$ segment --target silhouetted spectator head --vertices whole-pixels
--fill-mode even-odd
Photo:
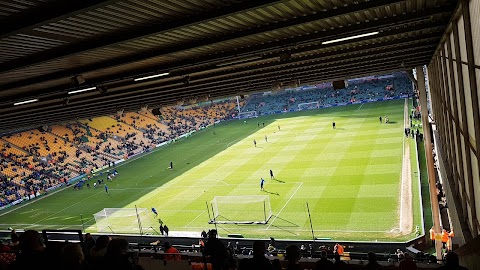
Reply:
[[[450,266],[448,267],[459,266],[459,259],[458,255],[454,252],[448,252],[445,256],[445,265]]]
[[[253,242],[253,255],[264,255],[266,250],[265,243],[263,241],[257,240]]]
[[[340,261],[341,260],[340,255],[336,252],[335,251],[334,256],[335,261]]]
[[[375,263],[377,262],[377,258],[375,253],[373,252],[368,252],[367,257],[368,255],[368,262],[371,263]]]
[[[43,241],[43,239],[39,232],[35,230],[28,230],[26,231],[20,235],[19,242],[19,247],[21,251],[43,251],[45,248]]]
[[[164,249],[166,250],[170,248],[171,246],[170,242],[166,241],[165,243],[164,241]]]
[[[62,252],[62,258],[64,262],[65,266],[71,266],[80,265],[84,263],[85,258],[81,245],[78,243],[68,243],[63,247]]]
[[[16,232],[15,229],[11,228],[9,228],[11,231],[11,240],[12,244],[18,244],[19,240],[19,236]]]
[[[327,259],[327,251],[323,250],[321,252],[321,258],[323,259]]]
[[[95,249],[100,249],[107,248],[108,244],[110,240],[110,237],[106,235],[100,235],[97,239],[95,243]]]
[[[217,236],[217,230],[213,229],[211,229],[210,231],[209,229],[208,236],[210,238],[216,238]]]
[[[107,252],[108,255],[111,255],[115,256],[122,255],[126,254],[128,250],[129,243],[126,239],[122,238],[114,238],[108,243]]]
[[[286,251],[285,258],[290,263],[295,263],[299,261],[301,257],[301,254],[300,249],[298,246],[294,245],[290,245],[286,247]]]

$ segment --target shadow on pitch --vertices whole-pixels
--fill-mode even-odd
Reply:
[[[285,182],[279,179],[274,178],[271,180],[274,180],[281,183],[285,183]]]
[[[286,223],[286,225],[273,225],[273,224],[270,226],[279,227],[277,228],[286,227],[299,227],[299,225],[295,223],[289,221],[285,219],[278,217],[280,216],[272,215],[273,218],[274,216],[276,220],[280,220]]]
[[[290,233],[288,234],[297,235],[295,236],[299,235],[293,231],[291,231],[287,229],[274,225],[271,225],[271,227],[273,227],[285,232]]]
[[[279,221],[277,220],[283,221],[284,225],[277,225],[271,224],[270,226],[288,233],[294,235],[298,235],[295,231],[291,231],[290,228],[297,228],[301,227],[297,224],[281,218],[277,216],[273,215],[274,216],[271,216],[276,218],[275,221]]]
[[[263,192],[264,192],[275,195],[279,196],[281,195],[277,192],[271,192],[264,189]]]

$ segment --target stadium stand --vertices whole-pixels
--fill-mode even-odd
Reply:
[[[81,122],[90,128],[106,134],[110,139],[118,141],[119,143],[116,148],[119,149],[123,149],[126,155],[129,156],[137,154],[150,148],[152,142],[148,138],[144,137],[143,133],[133,127],[119,121],[113,118],[104,116],[86,120],[82,120]],[[108,149],[112,149],[112,145],[109,145]]]
[[[167,125],[170,131],[170,140],[183,134],[201,129],[213,124],[218,121],[230,119],[232,111],[235,110],[235,101],[223,101],[225,102],[211,103],[210,105],[191,107],[171,106],[163,107],[161,110],[163,118],[163,122]]]
[[[106,116],[56,124],[48,127],[47,131],[29,130],[6,135],[0,138],[0,183],[1,187],[0,200],[0,207],[24,199],[30,199],[44,193],[51,188],[60,186],[77,177],[107,166],[114,162],[149,150],[159,144],[177,138],[183,134],[204,128],[217,122],[230,118],[236,102],[231,101],[212,103],[207,103],[202,106],[178,107],[168,107],[164,109],[165,118],[161,119],[152,114],[151,110],[143,110],[139,112],[126,112],[112,117]]]
[[[56,166],[50,166],[45,163],[40,163],[37,158],[31,155],[27,152],[19,149],[7,142],[0,140],[0,171],[1,187],[0,207],[26,196],[33,195],[35,198],[38,193],[56,185],[65,179],[76,176],[77,175],[68,172],[64,172]]]
[[[392,75],[380,76],[374,76],[348,81],[348,85],[346,89],[340,90],[334,90],[330,82],[306,88],[287,89],[283,91],[271,92],[266,92],[262,94],[252,95],[245,106],[240,110],[243,112],[255,111],[260,115],[299,110],[299,104],[310,103],[318,103],[318,107],[326,107],[336,105],[340,105],[351,102],[374,101],[383,98],[392,98],[412,94],[412,85],[407,75],[403,73],[397,73]],[[310,106],[305,109],[315,109],[317,106]]]
[[[152,143],[158,144],[162,142],[167,140],[167,135],[169,132],[168,127],[159,121],[155,119],[148,116],[133,112],[128,112],[115,116],[116,119],[137,129],[144,133],[144,137],[148,138]],[[155,117],[152,113],[151,116]]]

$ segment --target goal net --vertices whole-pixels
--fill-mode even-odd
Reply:
[[[152,225],[151,214],[146,208],[104,208],[104,209],[94,214],[94,216],[98,232],[119,233],[137,233],[144,234],[153,231]]]
[[[254,195],[250,196],[215,196],[211,203],[212,213],[212,217],[209,223],[226,224],[267,224],[272,215],[272,213],[269,196],[263,195]]]
[[[298,104],[298,109],[300,110],[304,110],[315,109],[319,108],[319,102],[309,102],[307,103],[302,103]]]
[[[238,115],[238,119],[242,119],[253,118],[259,117],[258,116],[256,111],[249,111],[247,112],[240,112]]]

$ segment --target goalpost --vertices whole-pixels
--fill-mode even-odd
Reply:
[[[267,224],[272,215],[272,213],[269,196],[263,195],[252,195],[250,196],[215,196],[211,202],[212,217],[209,222],[211,224]]]
[[[302,103],[298,104],[298,109],[301,110],[315,109],[319,108],[319,102],[317,101],[318,102],[314,102]]]
[[[113,233],[138,233],[142,235],[147,232],[151,232],[153,229],[152,227],[151,214],[149,210],[145,208],[104,208],[104,209],[94,214],[96,225],[99,232],[106,233],[104,232]]]
[[[237,117],[239,118],[237,119],[241,119],[254,118],[258,117],[258,116],[256,111],[250,111],[246,112],[240,112]]]

